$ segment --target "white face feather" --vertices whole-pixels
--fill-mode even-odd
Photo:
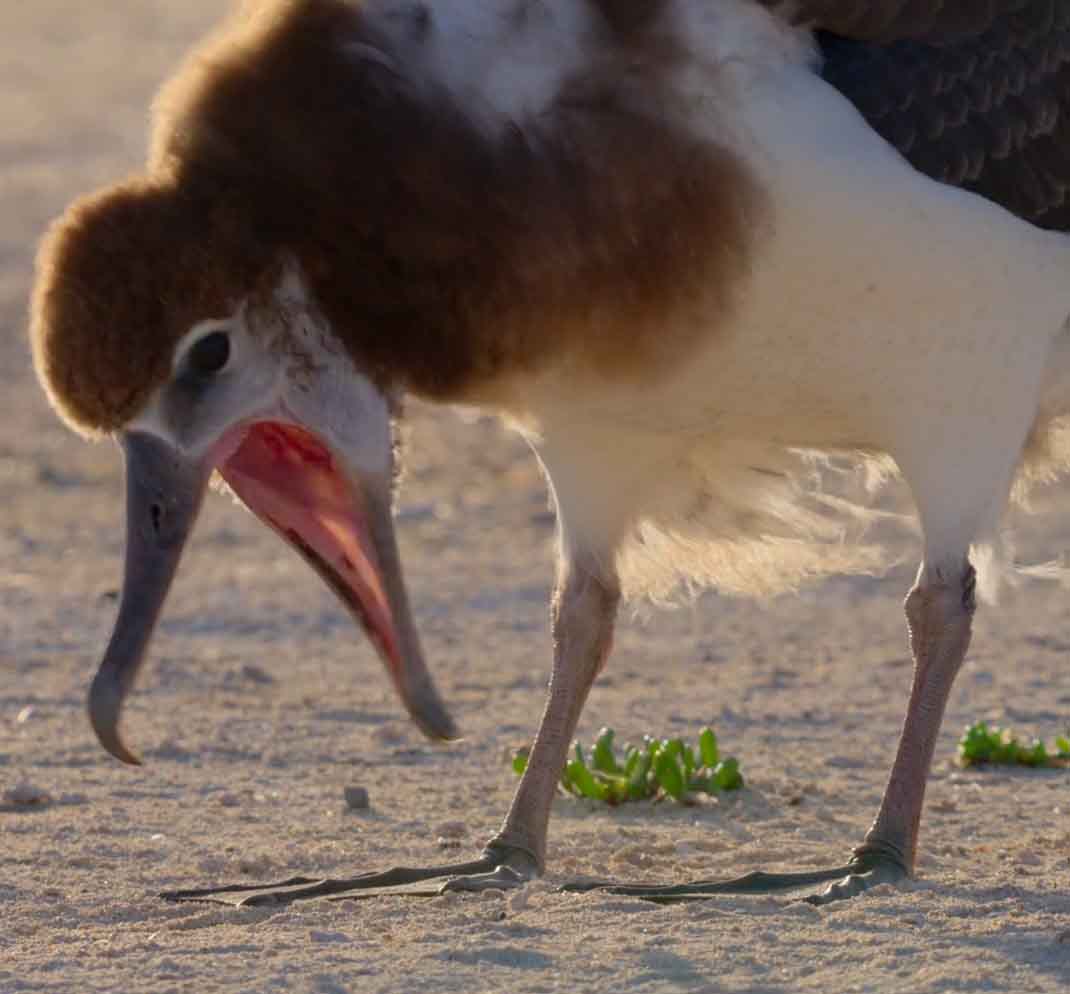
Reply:
[[[291,264],[286,270],[276,296],[282,306],[289,364],[282,401],[284,409],[296,422],[309,428],[336,453],[343,455],[350,469],[389,484],[393,473],[391,414],[389,400],[377,386],[354,366],[333,335],[329,326],[312,302],[296,264]]]
[[[207,453],[230,427],[243,421],[280,412],[285,390],[285,369],[279,361],[278,351],[261,337],[250,332],[247,309],[243,304],[230,315],[198,322],[178,342],[172,358],[172,376],[150,398],[144,409],[127,426],[128,430],[146,432],[161,438],[188,455],[201,456]],[[230,356],[225,367],[195,390],[190,388],[189,361],[191,350],[204,338],[217,332],[225,334],[229,342]]]
[[[362,477],[390,482],[392,471],[391,413],[387,397],[365,376],[355,368],[312,303],[296,265],[287,266],[270,306],[255,307],[243,302],[229,317],[200,321],[179,341],[174,353],[171,380],[162,386],[128,428],[158,436],[193,457],[204,455],[236,424],[261,420],[296,424],[306,427]],[[184,384],[190,350],[206,335],[225,332],[231,346],[227,364],[215,375],[192,390]]]

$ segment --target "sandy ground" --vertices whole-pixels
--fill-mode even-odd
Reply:
[[[900,603],[912,571],[906,566],[879,580],[837,582],[763,606],[708,596],[692,608],[623,623],[613,661],[593,693],[580,730],[585,739],[606,723],[626,739],[648,731],[692,735],[709,721],[741,761],[749,786],[736,798],[691,808],[645,804],[605,811],[565,797],[555,802],[548,880],[515,895],[311,903],[273,912],[165,904],[159,889],[303,873],[332,874],[473,852],[498,825],[514,784],[502,754],[532,735],[548,670],[547,607],[553,528],[533,459],[493,423],[415,409],[399,536],[428,656],[468,737],[446,748],[429,746],[405,721],[370,648],[310,572],[250,516],[220,497],[209,501],[125,726],[148,765],[125,769],[98,749],[83,714],[84,694],[113,618],[121,547],[119,462],[113,445],[85,446],[58,426],[28,372],[23,327],[33,245],[43,225],[74,194],[124,173],[140,159],[148,97],[179,54],[216,14],[216,2],[9,0],[0,6],[0,663],[0,789],[29,785],[51,795],[51,804],[0,807],[0,992],[660,991],[1065,991],[1070,983],[1070,775],[1063,771],[963,772],[953,764],[955,739],[966,722],[985,716],[1049,738],[1066,728],[1066,594],[1057,584],[1032,586],[979,615],[973,649],[951,702],[930,787],[918,881],[821,911],[783,898],[731,898],[666,909],[627,899],[556,894],[550,885],[576,873],[679,880],[771,865],[813,867],[841,857],[862,835],[879,799],[908,693],[910,673]],[[1030,520],[1022,553],[1040,558],[1070,548],[1070,529],[1054,514]],[[346,812],[342,790],[355,784],[370,791],[370,811]],[[1065,491],[1052,492],[1047,507],[1065,507]]]

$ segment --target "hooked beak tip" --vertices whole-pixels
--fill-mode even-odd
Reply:
[[[93,681],[89,696],[88,711],[91,724],[100,743],[111,755],[127,765],[142,766],[142,760],[125,746],[119,734],[118,728],[122,697],[119,687],[110,674],[98,673]]]
[[[436,741],[449,742],[456,741],[462,738],[461,732],[451,717],[446,715],[443,723],[432,726],[423,727],[424,732],[431,740]]]
[[[454,720],[439,696],[433,684],[427,684],[411,696],[407,702],[412,719],[429,739],[440,741],[454,741],[462,737]]]

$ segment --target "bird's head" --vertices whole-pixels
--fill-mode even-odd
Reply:
[[[262,232],[248,230],[240,213],[219,200],[198,198],[164,178],[132,180],[74,203],[48,234],[40,251],[30,327],[35,363],[43,386],[61,417],[82,435],[112,434],[122,446],[126,464],[127,526],[123,590],[116,625],[90,694],[89,713],[100,742],[121,761],[137,762],[117,732],[121,706],[133,683],[211,476],[215,471],[254,513],[288,542],[322,577],[369,634],[412,718],[430,737],[454,738],[456,731],[425,666],[407,600],[392,523],[394,393],[389,384],[361,369],[336,342],[309,296],[297,261],[273,250]]]

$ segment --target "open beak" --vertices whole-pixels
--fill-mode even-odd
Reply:
[[[120,761],[137,764],[140,760],[123,744],[118,731],[121,706],[135,680],[184,547],[196,519],[213,469],[217,469],[233,491],[255,514],[288,541],[327,583],[372,639],[410,715],[430,738],[453,739],[458,733],[426,667],[410,612],[393,528],[388,484],[351,478],[334,454],[311,433],[288,423],[260,422],[234,429],[207,457],[193,461],[151,434],[132,432],[123,437],[127,485],[127,534],[123,589],[115,628],[89,694],[89,716],[101,744]]]

